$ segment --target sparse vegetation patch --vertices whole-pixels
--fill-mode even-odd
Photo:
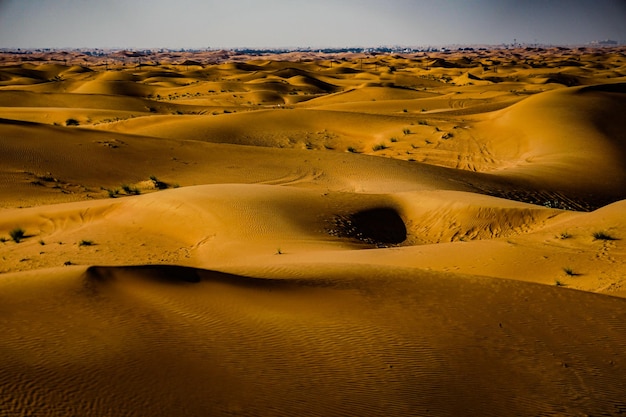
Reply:
[[[15,228],[9,232],[9,235],[14,242],[16,243],[20,243],[21,241],[25,236],[25,232],[22,228],[18,227],[19,228]]]
[[[150,175],[150,179],[153,183],[156,189],[162,190],[163,189],[167,189],[168,187],[167,183],[164,182],[159,180],[156,176],[152,175],[151,177]]]
[[[129,184],[123,184],[122,186],[122,190],[128,195],[137,195],[141,194],[141,192],[137,187],[128,185]]]
[[[564,273],[568,276],[576,276],[580,274],[575,273],[571,267],[564,267],[563,269]]]
[[[592,234],[593,238],[596,240],[600,240],[609,241],[618,240],[618,239],[607,232],[605,231],[597,231]]]

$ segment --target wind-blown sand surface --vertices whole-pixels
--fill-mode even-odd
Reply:
[[[616,415],[626,412],[626,53],[623,49],[528,49],[396,55],[292,55],[256,57],[220,52],[177,57],[162,55],[137,60],[128,54],[97,59],[76,54],[34,56],[2,55],[0,62],[0,376],[0,415],[14,416],[385,415],[451,416],[466,415]]]

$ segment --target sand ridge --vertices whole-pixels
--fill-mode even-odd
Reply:
[[[126,50],[99,57],[75,53],[0,54],[0,330],[0,414],[65,416],[220,415],[616,415],[626,411],[624,371],[626,272],[626,126],[621,112],[626,103],[625,51],[621,48],[526,48],[369,55],[307,52],[257,56],[230,51],[137,54]]]

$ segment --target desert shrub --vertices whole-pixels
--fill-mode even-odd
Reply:
[[[597,231],[599,232],[595,232],[591,235],[593,236],[595,240],[609,240],[607,241],[617,240],[617,238],[616,238],[608,233],[609,232],[601,231]]]
[[[398,139],[394,137],[390,138],[390,140],[393,144],[394,143],[398,142]]]
[[[384,144],[376,144],[378,145],[374,145],[372,148],[373,151],[377,151],[387,149],[387,146]]]
[[[38,180],[39,179],[46,182],[58,182],[58,180],[53,176],[49,173],[44,175],[38,176]]]
[[[162,189],[167,189],[168,187],[168,185],[164,182],[160,181],[156,176],[152,175],[151,177],[150,175],[150,179],[153,183],[155,187],[156,188],[161,190]]]
[[[351,153],[357,153],[357,150],[353,147],[351,146],[347,148],[347,151]]]
[[[79,242],[79,246],[91,246],[95,243],[91,240],[82,240]]]
[[[404,130],[403,128],[403,133],[404,135],[408,135],[412,133],[411,132],[410,129],[406,128]]]
[[[9,235],[11,238],[15,243],[20,243],[20,242],[25,236],[25,232],[21,227],[20,229],[19,227],[14,229],[9,232]]]
[[[573,276],[577,275],[573,270],[571,267],[564,267],[563,270],[565,274],[569,276]]]
[[[141,194],[141,191],[136,187],[131,186],[127,184],[123,184],[122,186],[122,190],[128,195],[137,195]]]
[[[71,118],[70,118],[66,120],[66,126],[79,126],[79,121],[75,119]]]

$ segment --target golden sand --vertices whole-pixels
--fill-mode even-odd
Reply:
[[[524,49],[380,56],[296,54],[258,58],[220,51],[194,56],[162,56],[136,63],[124,54],[114,59],[45,55],[37,59],[62,59],[62,63],[20,61],[23,57],[4,54],[0,59],[0,416],[194,416],[205,415],[286,416],[615,415],[626,412],[626,127],[626,50]]]

